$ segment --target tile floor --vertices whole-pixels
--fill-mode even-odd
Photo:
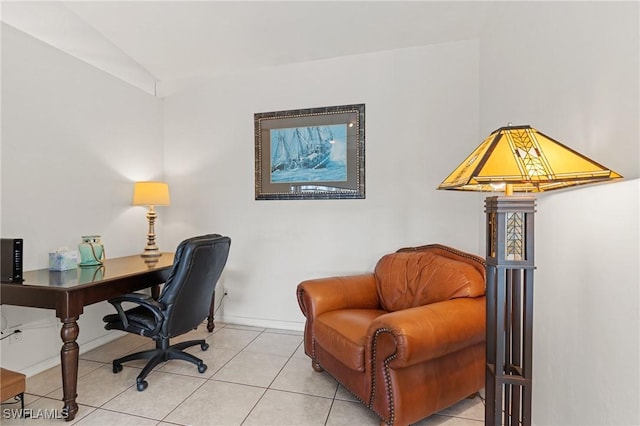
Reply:
[[[379,425],[379,419],[325,373],[314,372],[302,346],[302,332],[256,328],[217,323],[212,334],[203,325],[181,339],[205,338],[211,347],[203,353],[198,345],[189,349],[209,365],[204,374],[199,374],[196,367],[183,361],[170,361],[156,368],[148,377],[149,388],[142,392],[136,391],[135,378],[146,361],[133,361],[125,364],[122,372],[113,375],[111,361],[124,354],[154,347],[148,339],[132,335],[126,335],[80,356],[77,400],[80,410],[73,421],[66,424],[88,425],[244,425],[297,425],[350,425]],[[30,425],[65,424],[62,419],[52,419],[44,413],[62,409],[61,375],[59,366],[28,378],[25,399],[26,408],[40,418],[24,419],[2,418],[2,425]],[[481,397],[465,400],[450,408],[419,422],[419,426],[445,425],[482,426],[484,416],[484,406]],[[3,404],[3,410],[17,406]]]

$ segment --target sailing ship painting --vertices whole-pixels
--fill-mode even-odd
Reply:
[[[347,162],[346,157],[347,135],[347,125],[342,123],[337,125],[314,126],[274,129],[270,129],[271,167],[271,182],[338,182],[347,180]]]

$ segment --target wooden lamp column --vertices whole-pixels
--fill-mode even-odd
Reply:
[[[486,259],[487,325],[486,368],[486,390],[487,407],[485,411],[485,424],[513,426],[521,424],[525,426],[531,425],[533,299],[534,245],[534,227],[535,197],[497,196],[485,199],[485,209],[487,221]]]

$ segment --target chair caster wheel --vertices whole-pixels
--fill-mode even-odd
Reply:
[[[198,372],[200,373],[204,373],[207,369],[208,368],[206,364],[199,364],[198,367]]]
[[[112,370],[114,374],[116,374],[122,371],[123,369],[122,365],[120,364],[113,363],[113,367]]]
[[[209,344],[205,342],[204,341],[201,345],[201,349],[202,351],[206,351],[209,347]]]
[[[144,391],[147,387],[148,386],[148,382],[143,380],[144,381],[137,382],[137,390],[140,392]]]

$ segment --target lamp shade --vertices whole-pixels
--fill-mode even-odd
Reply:
[[[134,186],[133,205],[160,206],[165,206],[170,204],[169,188],[167,183],[159,182],[136,182]]]
[[[510,184],[514,192],[540,192],[621,178],[619,174],[603,166],[529,126],[503,126],[493,132],[439,185],[438,189],[477,191],[496,191],[499,184]]]

